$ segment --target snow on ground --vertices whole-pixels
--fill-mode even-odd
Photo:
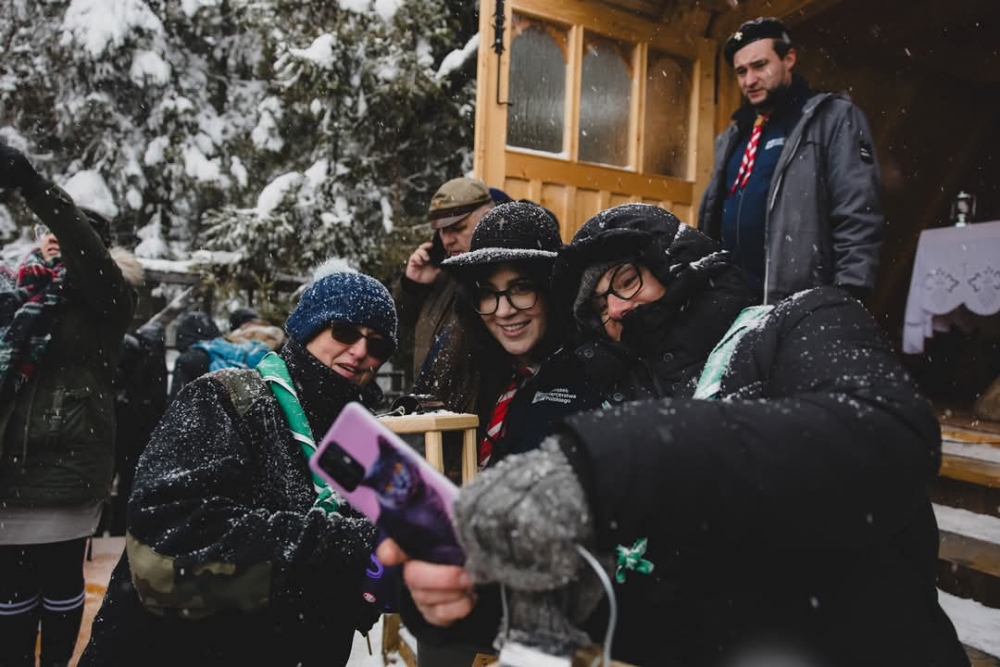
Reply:
[[[1000,610],[987,607],[973,600],[960,598],[939,590],[938,595],[941,606],[952,620],[955,626],[960,640],[965,644],[993,656],[1000,656]]]

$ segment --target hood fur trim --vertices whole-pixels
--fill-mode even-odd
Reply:
[[[125,248],[120,246],[114,246],[109,249],[111,257],[119,267],[126,281],[133,287],[140,287],[144,282],[144,270],[138,260],[132,252]]]

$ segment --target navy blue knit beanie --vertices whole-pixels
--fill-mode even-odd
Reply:
[[[379,333],[395,347],[398,343],[397,336],[397,318],[394,302],[386,287],[372,277],[350,270],[344,270],[341,262],[333,260],[325,263],[316,270],[312,284],[304,291],[296,307],[287,319],[285,327],[290,336],[303,346],[307,344],[333,321],[345,321],[356,325],[369,327]]]

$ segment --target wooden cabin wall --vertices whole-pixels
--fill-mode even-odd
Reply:
[[[977,220],[1000,220],[1000,92],[965,78],[927,70],[908,61],[905,52],[893,54],[888,46],[884,52],[858,48],[838,21],[838,14],[860,7],[857,2],[845,2],[836,13],[796,27],[797,69],[815,89],[847,90],[871,122],[881,171],[886,222],[880,269],[870,306],[897,350],[901,347],[903,317],[918,238],[923,229],[950,225],[950,206],[959,189],[977,195]],[[903,357],[930,395],[965,404],[981,392],[1000,371],[1000,348],[988,325],[982,332],[939,334],[928,340],[926,355]]]
[[[792,31],[798,57],[796,68],[815,89],[846,90],[864,111],[871,123],[882,173],[883,203],[887,219],[879,273],[870,306],[897,350],[901,347],[903,317],[917,243],[921,230],[950,224],[951,203],[960,189],[976,194],[979,221],[1000,220],[1000,73],[1000,55],[995,46],[1000,20],[1000,3],[983,0],[887,0],[840,0],[810,4],[816,10],[806,15],[796,11],[784,17]],[[953,332],[928,338],[925,355],[902,355],[928,395],[948,403],[967,404],[1000,372],[1000,316],[993,318],[972,318],[979,328],[971,333]],[[722,131],[741,99],[731,68],[719,57],[716,90],[716,131]],[[739,20],[767,12],[750,1]],[[737,24],[733,18],[722,31],[727,34]]]
[[[1000,219],[1000,183],[997,122],[1000,118],[996,101],[977,96],[974,89],[955,80],[941,80],[914,70],[876,67],[834,47],[818,45],[821,36],[808,36],[802,28],[797,34],[799,58],[797,69],[817,89],[846,90],[865,113],[871,123],[883,179],[884,202],[888,223],[875,303],[879,312],[891,312],[894,292],[908,287],[909,271],[919,234],[925,228],[947,225],[951,201],[960,188],[973,189],[972,180],[980,183],[978,208],[980,219]]]

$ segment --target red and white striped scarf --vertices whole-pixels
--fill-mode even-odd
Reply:
[[[770,115],[769,112],[757,116],[754,123],[749,140],[744,153],[737,176],[730,190],[730,196],[735,193],[737,189],[745,187],[753,169],[756,154],[763,127],[766,123]]]
[[[534,376],[538,369],[537,365],[517,368],[506,388],[500,395],[488,424],[486,434],[480,444],[478,454],[478,465],[480,472],[489,465],[493,452],[493,444],[502,438],[505,431],[505,422],[508,410],[513,397],[526,380]]]

